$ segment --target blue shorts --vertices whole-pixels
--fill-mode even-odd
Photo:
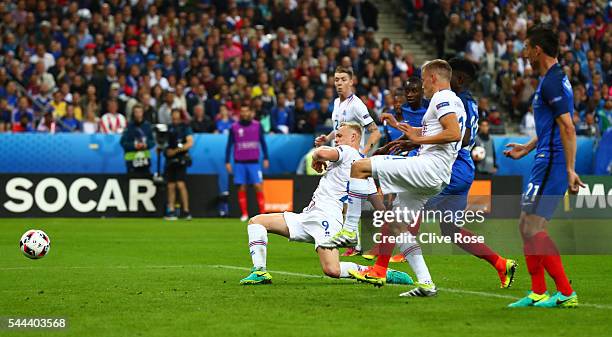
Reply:
[[[466,163],[457,159],[453,165],[450,183],[437,195],[431,198],[426,204],[425,209],[431,209],[457,211],[465,210],[467,206],[467,196],[474,179],[474,170]]]
[[[258,163],[235,163],[233,168],[234,178],[234,185],[242,185],[246,184],[248,185],[261,183],[263,180],[261,165]]]
[[[548,156],[544,157],[536,157],[529,181],[522,197],[522,211],[528,214],[534,214],[543,217],[547,220],[551,219],[558,205],[564,197],[568,187],[566,166],[565,162],[554,162]]]

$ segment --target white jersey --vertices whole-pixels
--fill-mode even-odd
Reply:
[[[428,108],[422,119],[422,136],[432,136],[442,132],[443,128],[439,120],[444,116],[451,113],[455,113],[459,124],[461,136],[463,137],[465,130],[466,113],[462,101],[454,92],[449,89],[445,89],[437,92],[433,95]],[[461,147],[462,139],[456,142],[441,144],[424,144],[419,147],[418,156],[434,156],[443,167],[444,169],[440,171],[442,179],[448,183],[450,180],[450,173],[458,152]]]
[[[341,123],[346,122],[355,122],[362,126],[362,133],[361,148],[363,148],[366,140],[364,127],[374,122],[370,115],[366,106],[355,94],[353,94],[341,102],[339,97],[334,100],[334,108],[332,114],[333,130],[337,131]]]
[[[353,162],[364,157],[354,148],[346,145],[340,145],[335,147],[339,154],[338,160],[334,162],[329,162],[326,173],[320,179],[318,186],[313,195],[311,204],[303,211],[307,211],[314,207],[324,210],[329,211],[332,215],[339,212],[341,215],[343,208],[343,202],[347,195],[347,186],[350,176],[351,166]],[[371,193],[377,192],[373,183]]]

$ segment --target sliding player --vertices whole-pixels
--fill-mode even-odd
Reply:
[[[527,296],[509,305],[509,307],[578,307],[578,298],[566,276],[560,256],[556,246],[547,233],[546,228],[559,202],[569,188],[570,193],[576,193],[583,184],[575,171],[576,139],[575,128],[572,121],[573,103],[573,93],[571,85],[557,59],[559,51],[558,34],[551,29],[543,26],[536,26],[529,30],[525,45],[530,63],[542,78],[536,91],[532,103],[536,127],[536,136],[525,145],[511,143],[503,154],[514,159],[520,159],[536,148],[536,156],[527,188],[523,195],[521,216],[519,225],[524,245],[524,251],[527,268],[531,276],[531,291]],[[544,273],[545,269],[554,280],[557,290],[555,295],[548,297]]]
[[[351,164],[362,157],[358,151],[361,138],[361,128],[359,124],[353,123],[341,123],[335,134],[336,147],[323,146],[316,149],[313,155],[313,167],[320,172],[325,165],[327,170],[322,177],[309,205],[303,212],[298,214],[290,212],[257,215],[249,220],[248,230],[249,244],[253,265],[252,273],[240,281],[241,285],[271,283],[272,277],[266,270],[266,260],[268,236],[269,232],[289,238],[288,240],[314,243],[324,275],[335,278],[346,278],[350,277],[348,270],[361,270],[367,267],[350,262],[340,262],[338,249],[321,247],[321,243],[328,239],[341,229],[343,220],[343,200],[346,195],[346,188],[350,173]],[[390,283],[407,284],[412,284],[412,280],[406,273],[390,270],[386,275]],[[373,181],[368,181],[366,194],[376,194],[376,189]]]
[[[411,142],[421,145],[417,155],[412,157],[392,156],[377,156],[356,161],[351,168],[351,177],[349,185],[349,194],[366,197],[368,189],[367,177],[373,177],[378,179],[384,194],[397,193],[396,205],[411,211],[418,211],[423,207],[426,201],[441,191],[444,185],[450,183],[451,169],[461,143],[466,115],[461,100],[449,89],[452,71],[450,66],[446,61],[438,59],[424,63],[422,69],[423,85],[425,96],[431,99],[429,106],[422,120],[423,128],[415,128],[403,123],[391,125],[403,131]],[[402,296],[433,296],[438,292],[431,277],[420,248],[413,235],[407,234],[413,240],[404,240],[399,246],[418,278],[417,288],[400,295]],[[352,237],[350,227],[346,228],[346,223],[359,218],[360,214],[355,214],[353,204],[349,204],[345,223],[345,227],[329,241],[341,245]],[[356,270],[350,272],[356,277],[362,276],[380,280],[381,285],[385,283],[386,268],[376,266],[360,272]],[[380,258],[388,259],[391,251],[381,252]],[[413,223],[419,219],[412,219]]]

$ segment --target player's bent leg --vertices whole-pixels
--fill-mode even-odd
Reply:
[[[342,230],[337,233],[331,238],[321,245],[329,248],[336,247],[354,247],[358,245],[358,227],[361,214],[361,207],[364,200],[368,199],[370,195],[376,193],[376,188],[372,180],[366,179],[371,176],[371,166],[370,159],[361,159],[353,163],[351,167],[351,178],[349,179],[348,204],[346,215]]]
[[[248,224],[250,225],[255,224],[259,224],[266,228],[266,231],[289,238],[290,236],[289,229],[285,220],[283,213],[272,213],[270,214],[260,214],[253,217],[249,219]]]
[[[510,288],[514,280],[514,278],[518,265],[515,260],[504,258],[491,249],[489,246],[483,243],[474,243],[475,241],[468,243],[459,242],[455,241],[455,244],[467,252],[477,257],[486,261],[496,269],[500,282],[500,288]],[[454,223],[442,222],[440,224],[441,233],[443,236],[452,237],[458,235],[462,237],[470,237],[475,235],[473,233],[463,228],[457,227]]]
[[[247,228],[249,240],[249,249],[253,264],[252,272],[240,281],[241,285],[268,284],[272,282],[272,276],[267,272],[266,267],[268,232],[270,232],[287,237],[289,237],[289,230],[282,213],[258,215],[249,220]]]
[[[341,278],[341,270],[339,258],[339,253],[338,249],[332,248],[317,247],[316,250],[318,254],[320,262],[321,267],[324,274],[332,278]]]
[[[365,179],[372,176],[372,169],[371,160],[368,158],[364,158],[354,162],[351,166],[351,173],[350,177],[352,178]]]

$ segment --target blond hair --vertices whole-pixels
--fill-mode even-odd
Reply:
[[[435,59],[428,61],[422,65],[421,69],[422,73],[426,71],[431,71],[446,81],[450,81],[452,76],[452,69],[450,65],[447,61],[440,59]]]
[[[360,140],[362,136],[362,129],[361,125],[355,122],[342,122],[339,127],[341,127],[345,126],[349,128],[354,131],[356,132],[359,137]]]

